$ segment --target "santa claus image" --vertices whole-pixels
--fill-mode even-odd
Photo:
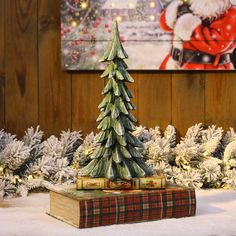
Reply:
[[[233,52],[236,47],[236,8],[231,4],[230,0],[174,0],[165,9],[161,14],[160,21],[161,28],[166,32],[173,33],[172,46],[171,52],[164,60],[161,65],[160,69],[164,70],[168,69],[207,70],[230,70],[234,69],[233,62],[234,59]]]

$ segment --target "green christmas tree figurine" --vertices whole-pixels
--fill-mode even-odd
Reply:
[[[102,78],[106,77],[108,81],[102,93],[105,97],[99,106],[101,113],[96,121],[99,122],[98,129],[102,130],[97,137],[97,142],[100,144],[91,156],[92,161],[80,171],[82,176],[99,177],[104,177],[113,180],[120,179],[129,180],[133,178],[136,178],[153,175],[152,171],[144,162],[141,154],[139,150],[144,145],[131,133],[136,129],[133,123],[137,121],[130,111],[136,109],[129,99],[134,97],[127,87],[126,82],[134,83],[134,81],[127,71],[128,67],[124,61],[128,56],[123,47],[120,41],[118,26],[116,21],[113,33],[113,39],[109,48],[100,61],[103,62],[108,62],[108,65],[101,77]]]

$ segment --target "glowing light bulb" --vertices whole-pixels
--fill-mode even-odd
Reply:
[[[19,183],[23,181],[18,177],[20,176],[17,175],[13,177],[12,182],[16,184],[19,182]]]
[[[0,166],[0,172],[3,172],[3,168],[4,167]]]
[[[28,177],[28,180],[32,180],[33,178],[32,174],[31,176],[30,174]]]
[[[89,6],[88,5],[86,2],[82,2],[81,4],[81,8],[84,9],[85,9]]]
[[[129,3],[129,7],[132,8],[134,7],[133,3]]]
[[[72,21],[71,23],[72,27],[76,27],[77,26],[77,22],[76,21]]]
[[[111,7],[113,7],[113,8],[117,5],[114,3],[115,2],[111,3]]]
[[[203,154],[205,157],[208,156],[208,152],[206,150]]]
[[[156,7],[156,3],[154,2],[150,2],[150,8],[155,8]]]
[[[89,155],[89,149],[87,149],[86,151],[85,149],[85,153],[84,151],[85,155]]]
[[[149,19],[152,21],[155,21],[156,17],[154,15],[150,15]]]
[[[89,155],[93,153],[93,149],[86,149],[84,152],[85,155]]]
[[[116,19],[119,23],[120,22],[122,21],[122,17],[121,16],[117,16]]]

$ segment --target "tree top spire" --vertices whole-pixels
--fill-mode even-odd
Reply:
[[[120,37],[118,23],[116,19],[114,22],[114,27],[112,41],[110,45],[104,55],[100,60],[100,62],[111,61],[112,61],[117,58],[122,59],[127,59],[128,57],[128,55],[124,49],[121,42]]]

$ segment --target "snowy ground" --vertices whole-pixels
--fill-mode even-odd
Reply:
[[[67,236],[65,235],[74,236],[90,236],[94,235],[99,236],[105,236],[109,235],[116,236],[121,236],[125,235],[134,236],[164,236],[168,235],[173,236],[177,235],[180,236],[184,235],[189,236],[236,236],[236,191],[216,190],[211,190],[205,191],[202,190],[197,192],[197,216],[195,217],[178,219],[171,219],[152,222],[122,225],[118,225],[81,230],[75,228],[48,216],[46,213],[49,207],[49,196],[47,193],[33,194],[27,198],[23,198],[4,200],[0,200],[0,236],[40,236]]]

